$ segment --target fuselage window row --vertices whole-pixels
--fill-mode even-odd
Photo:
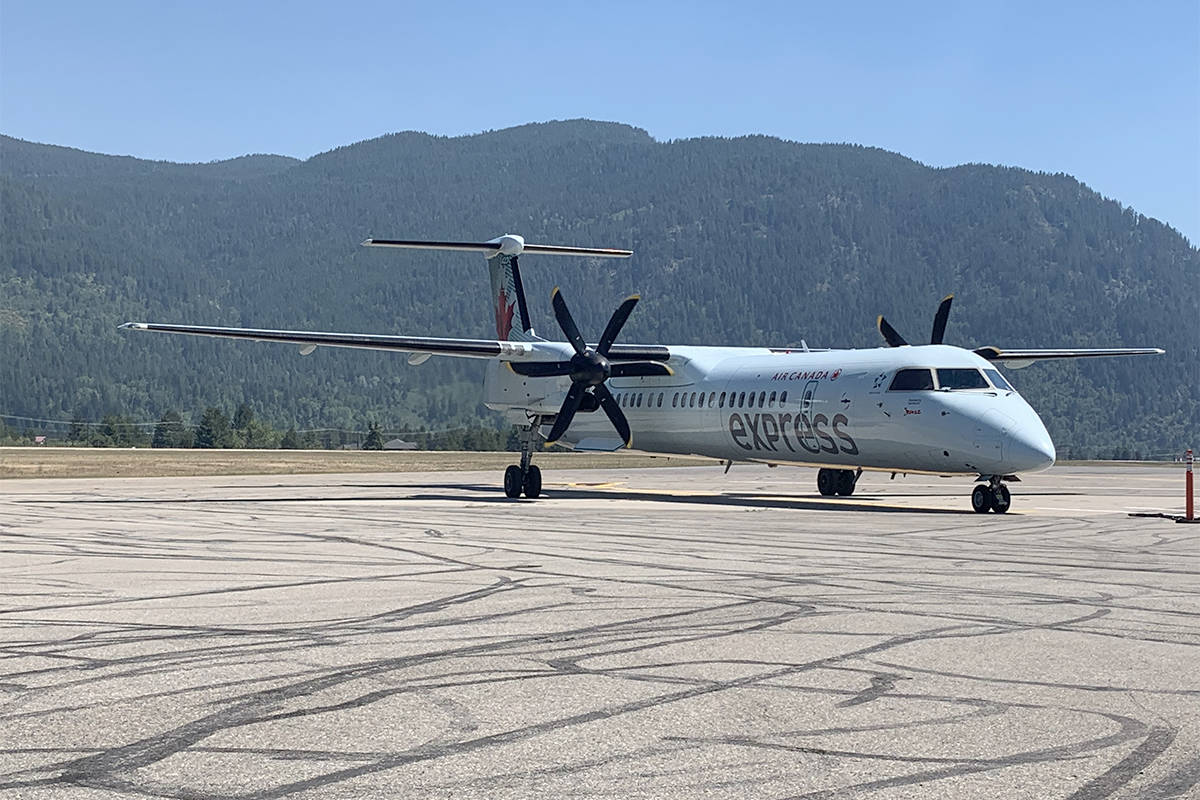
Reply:
[[[768,395],[765,391],[757,392],[715,392],[685,393],[673,392],[671,400],[670,408],[705,408],[707,403],[707,408],[752,408],[783,407],[787,401],[787,391],[777,393],[773,391]],[[616,401],[619,406],[625,408],[664,408],[665,392],[649,393],[620,392],[614,395]]]

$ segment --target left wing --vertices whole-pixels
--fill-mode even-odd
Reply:
[[[127,322],[121,325],[121,329],[151,331],[204,336],[292,343],[301,345],[304,351],[309,347],[324,346],[387,350],[419,354],[433,354],[473,358],[501,358],[505,360],[516,360],[529,357],[534,353],[536,343],[492,340],[482,340],[298,331]],[[558,347],[546,355],[558,355]]]
[[[310,353],[319,346],[371,349],[410,353],[413,361],[422,356],[435,355],[508,361],[559,361],[573,354],[571,345],[562,342],[485,340],[280,330],[128,322],[118,326],[122,329],[299,344],[303,355]],[[615,361],[667,360],[670,356],[667,347],[650,345],[612,345],[608,357]]]
[[[1005,350],[991,346],[975,349],[975,353],[990,361],[998,361],[1010,368],[1021,368],[1042,360],[1141,355],[1156,355],[1166,353],[1162,348],[1119,348],[1097,349],[1021,349]]]

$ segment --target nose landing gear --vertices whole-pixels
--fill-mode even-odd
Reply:
[[[991,476],[986,479],[988,483],[978,483],[974,488],[971,495],[972,508],[977,513],[986,513],[990,511],[1001,514],[1006,513],[1011,505],[1011,492],[1003,482],[1004,478],[1015,479],[1015,476]]]

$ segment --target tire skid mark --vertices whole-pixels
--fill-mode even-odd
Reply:
[[[763,755],[722,759],[752,773],[777,768],[779,753],[831,760],[863,760],[912,767],[904,774],[795,796],[816,798],[857,794],[1067,759],[1105,770],[1082,781],[1074,800],[1098,800],[1122,793],[1140,778],[1139,797],[1178,797],[1200,780],[1200,759],[1170,759],[1182,735],[1172,727],[1047,699],[1068,692],[1192,697],[1199,689],[975,676],[903,663],[897,648],[932,641],[981,641],[1021,632],[1074,633],[1185,646],[1200,644],[1199,612],[1167,607],[1166,597],[1194,594],[1178,578],[1199,573],[1156,565],[1180,557],[1192,540],[1158,535],[1127,547],[1128,527],[1091,518],[1063,537],[1064,519],[1007,519],[948,532],[912,514],[913,526],[889,536],[792,535],[778,509],[756,517],[754,530],[642,530],[641,514],[616,498],[614,515],[626,531],[586,532],[552,503],[503,505],[503,531],[486,505],[439,513],[438,522],[395,510],[420,504],[365,496],[325,506],[247,499],[241,508],[203,497],[177,511],[164,502],[144,501],[162,532],[186,525],[192,536],[134,532],[119,518],[131,505],[111,502],[111,522],[76,514],[74,525],[91,533],[22,538],[58,564],[79,564],[81,581],[54,584],[49,562],[28,570],[51,598],[70,591],[93,597],[37,609],[2,608],[0,666],[21,657],[60,661],[0,675],[0,690],[14,699],[0,706],[0,727],[9,722],[218,691],[192,720],[130,742],[103,749],[26,748],[54,761],[0,774],[0,787],[89,787],[140,796],[270,798],[301,791],[337,793],[349,781],[411,765],[487,752],[528,741],[598,725],[720,694],[829,697],[830,708],[847,709],[883,701],[890,712],[881,721],[720,736],[668,736],[597,756],[574,755],[568,763],[498,764],[489,778],[473,775],[425,783],[425,789],[526,785],[520,781],[614,769],[626,777],[661,777],[676,786],[780,793],[755,774],[725,779],[687,766],[662,767],[661,760],[709,746]],[[278,591],[335,586],[339,592],[383,591],[396,580],[465,587],[393,609],[302,622],[222,625],[113,621],[103,615],[144,600],[167,611],[196,600],[213,610],[218,597],[270,604]],[[1021,712],[1058,712],[1117,723],[1115,734],[1067,736],[1061,745],[984,758],[825,746],[822,737],[929,729],[990,717],[1000,725]],[[209,737],[244,728],[369,709],[407,694],[441,720],[402,748],[329,750],[213,745]],[[488,731],[459,690],[608,679],[648,688],[594,698],[599,706]],[[210,572],[179,573],[193,584],[223,578],[213,564],[279,564],[279,574],[255,581],[241,568],[237,587],[96,598],[85,558],[145,563],[147,575],[162,576],[154,563],[180,559]],[[163,777],[150,768],[173,756],[202,753],[324,765],[316,776],[300,772],[270,785],[225,790]],[[206,681],[81,704],[69,702],[93,684],[154,675],[182,677],[241,662],[280,667],[242,680]],[[804,637],[845,636],[836,653],[804,661],[703,658],[728,637],[779,636],[796,642],[787,652],[802,654]],[[375,641],[383,634],[420,647],[416,653],[329,667],[329,655]],[[971,681],[979,688],[962,697],[926,691],[928,677]],[[997,701],[992,686],[1027,686],[1046,702]],[[893,720],[890,709],[919,704],[958,709]],[[555,621],[620,612],[611,622],[561,626]],[[832,686],[815,679],[832,671],[857,679]],[[675,648],[702,654],[687,660],[654,658]],[[25,629],[63,633],[18,641],[12,634]],[[918,630],[895,635],[887,619],[903,620]],[[92,620],[56,619],[87,608],[97,609]],[[14,704],[40,697],[43,708],[22,712]],[[298,579],[284,566],[304,563],[312,575]],[[1126,569],[1154,552],[1154,565]],[[537,529],[537,538],[510,532]]]

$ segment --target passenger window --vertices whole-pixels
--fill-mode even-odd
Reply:
[[[680,393],[675,392],[677,393],[673,393],[672,404],[672,408],[677,407],[678,398]]]
[[[774,407],[776,400],[776,392],[772,391],[770,394],[768,400],[768,407]]]
[[[643,403],[643,393],[638,393],[636,397],[636,407],[641,408]]]
[[[761,408],[765,407],[766,391],[760,392],[758,400],[758,406]]]
[[[898,371],[889,388],[890,391],[932,390],[934,389],[932,371],[928,369],[903,369]]]
[[[990,378],[993,385],[997,388],[1006,391],[1015,391],[1012,386],[1008,383],[998,370],[992,369],[984,370],[985,374]]]
[[[724,408],[725,404],[726,392],[722,391],[719,396],[718,405],[719,408]]]
[[[706,396],[704,392],[700,392],[698,399],[698,407],[703,408],[705,403]]]
[[[939,388],[952,390],[985,389],[989,387],[981,372],[973,368],[948,368],[937,370]]]
[[[656,407],[660,408],[663,406],[664,398],[664,393],[659,393],[657,400]]]
[[[746,407],[752,408],[754,407],[755,399],[755,394],[751,391],[748,398],[748,406]]]
[[[786,403],[787,397],[787,392],[785,391],[780,394],[779,403],[781,407]]]
[[[708,402],[708,407],[713,409],[716,405],[716,400],[717,396],[715,392],[709,393]]]
[[[745,393],[740,393],[738,400],[738,407],[744,407],[745,401]]]

